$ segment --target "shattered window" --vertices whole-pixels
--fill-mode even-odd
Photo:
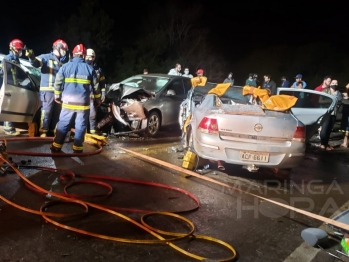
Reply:
[[[141,75],[143,76],[135,76],[128,78],[120,83],[122,84],[137,88],[142,88],[150,92],[155,93],[159,91],[166,85],[169,80],[168,78],[147,76]]]
[[[138,76],[133,76],[135,77],[131,77],[121,82],[121,84],[128,85],[126,86],[136,87],[138,88],[140,83],[142,83],[142,77]]]
[[[34,77],[40,82],[41,78],[41,70],[37,68],[33,67],[27,67],[30,72],[30,74]]]
[[[150,79],[149,80],[148,85],[146,85],[145,90],[149,91],[150,92],[156,93],[162,89],[167,83],[170,80],[167,78],[154,77]]]
[[[18,64],[8,63],[6,64],[7,84],[16,86],[30,90],[35,90],[35,86],[27,75]]]

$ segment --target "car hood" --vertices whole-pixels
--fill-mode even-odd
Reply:
[[[142,88],[134,87],[132,87],[118,83],[116,84],[112,84],[109,88],[107,95],[106,94],[107,99],[117,100],[120,101],[120,100],[129,98],[130,99],[135,99],[139,96],[145,96],[150,97],[154,95]]]

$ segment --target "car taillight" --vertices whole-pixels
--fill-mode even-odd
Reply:
[[[304,126],[297,126],[293,136],[293,139],[304,141],[306,137],[306,130]]]
[[[213,134],[218,134],[218,126],[217,119],[213,118],[204,117],[201,121],[198,127],[199,131],[204,132],[202,133]]]

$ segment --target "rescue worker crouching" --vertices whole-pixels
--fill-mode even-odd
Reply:
[[[57,103],[62,104],[62,108],[57,125],[56,133],[52,144],[50,148],[52,152],[60,152],[67,134],[71,129],[73,124],[75,127],[75,133],[73,145],[73,149],[74,153],[82,153],[86,130],[89,121],[90,109],[90,98],[92,93],[96,97],[100,97],[100,90],[98,86],[96,71],[85,62],[84,58],[86,54],[86,49],[81,43],[73,49],[73,59],[68,63],[63,65],[59,70],[56,76],[54,87],[54,99]],[[95,103],[100,106],[100,98],[95,98]]]
[[[39,131],[41,137],[45,137],[48,135],[53,135],[56,127],[61,109],[61,105],[54,102],[54,86],[56,75],[59,70],[63,64],[69,61],[68,57],[66,55],[68,51],[68,46],[66,42],[58,38],[53,44],[51,53],[35,56],[33,50],[29,49],[26,50],[26,55],[33,66],[37,68],[41,68],[40,96],[42,104],[40,123],[40,127]]]
[[[90,65],[96,73],[97,77],[97,82],[98,82],[101,93],[97,95],[91,94],[90,112],[89,125],[88,130],[87,128],[88,133],[93,134],[98,134],[102,133],[100,131],[96,129],[96,122],[97,112],[95,104],[95,98],[100,98],[102,103],[103,101],[104,103],[106,89],[105,88],[105,77],[103,72],[101,68],[95,63],[96,55],[95,51],[92,49],[87,49],[85,59],[86,63]]]
[[[17,64],[21,64],[20,63],[19,57],[22,56],[22,52],[25,47],[24,43],[19,39],[14,39],[10,42],[9,47],[9,54],[4,57],[3,59]],[[6,121],[4,121],[4,133],[7,135],[16,136],[20,135],[20,132],[15,129],[12,122]],[[16,67],[14,66],[10,68],[4,68],[4,73],[9,72],[10,69],[13,80],[13,84],[17,86],[18,85],[17,72]]]

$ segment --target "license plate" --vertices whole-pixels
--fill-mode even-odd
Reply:
[[[259,162],[268,162],[269,160],[269,154],[267,153],[258,153],[246,151],[240,151],[240,160],[246,161]]]

